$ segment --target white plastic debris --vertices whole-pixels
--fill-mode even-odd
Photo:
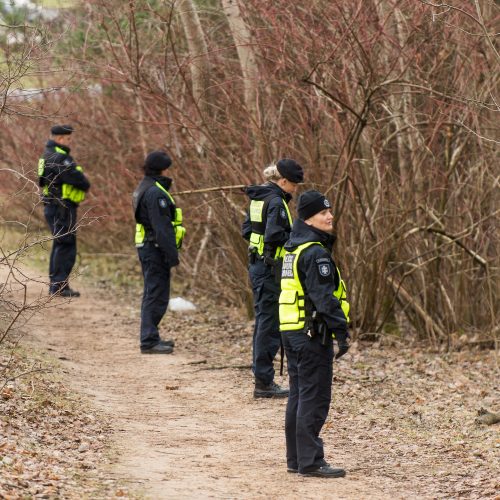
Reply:
[[[191,302],[181,297],[176,297],[169,300],[168,309],[172,311],[181,312],[195,311],[197,309],[195,305]]]

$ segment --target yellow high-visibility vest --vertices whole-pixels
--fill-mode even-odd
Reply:
[[[186,231],[185,227],[182,226],[183,218],[182,209],[176,207],[174,214],[174,218],[171,222],[174,229],[176,244],[177,249],[181,248],[182,244]],[[143,224],[136,223],[135,239],[135,243],[136,247],[141,247],[144,245],[145,235],[145,229]],[[155,186],[165,193],[175,207],[175,201],[171,195],[159,182],[155,182]]]
[[[249,250],[257,253],[262,256],[264,252],[264,244],[265,222],[267,207],[270,200],[252,200],[250,204],[249,214],[249,218],[252,225],[252,232],[250,236]],[[290,226],[292,226],[292,218],[287,203],[283,199],[283,203]],[[284,254],[284,248],[280,246],[276,250],[275,254],[273,258],[276,259],[282,258]]]
[[[63,183],[61,186],[61,199],[66,199],[75,203],[80,203],[84,201],[86,194],[84,190],[79,189],[74,186],[69,184]],[[45,158],[40,158],[38,162],[38,176],[43,177],[45,170]],[[43,185],[42,188],[42,194],[45,196],[50,196],[49,185]],[[67,152],[63,149],[55,145],[55,151],[66,156]],[[80,166],[75,166],[76,170],[83,172],[83,168]]]
[[[300,255],[305,249],[315,244],[323,246],[320,242],[307,242],[299,246],[291,252],[285,251],[283,262],[281,284],[281,291],[279,299],[279,307],[280,331],[291,331],[304,330],[306,325],[306,297],[298,273],[297,266]],[[333,294],[339,301],[348,323],[350,307],[347,297],[345,282],[341,279],[340,272],[335,268],[339,278],[339,284]]]

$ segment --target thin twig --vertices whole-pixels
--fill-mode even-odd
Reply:
[[[238,189],[243,190],[247,185],[242,184],[238,185],[221,186],[206,188],[191,190],[175,192],[172,193],[173,196],[204,193],[217,191],[234,190]]]

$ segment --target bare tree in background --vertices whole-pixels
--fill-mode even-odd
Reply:
[[[86,4],[68,42],[73,57],[79,60],[80,78],[101,85],[97,94],[86,88],[72,94],[72,107],[77,112],[87,141],[95,194],[105,218],[106,240],[96,233],[95,240],[112,248],[132,240],[132,218],[128,195],[135,184],[145,149],[165,145],[174,159],[175,190],[259,182],[264,161],[282,156],[294,157],[306,167],[307,186],[327,191],[335,202],[335,226],[341,244],[335,249],[352,296],[354,327],[363,333],[406,335],[438,345],[452,344],[463,335],[487,343],[498,338],[498,174],[498,53],[492,37],[500,8],[492,1],[443,2],[396,0],[342,2],[321,0],[307,7],[282,0],[270,3],[226,1],[124,2],[95,0]],[[241,303],[248,289],[245,279],[245,244],[238,232],[246,200],[236,191],[180,198],[188,227],[183,263],[196,263],[196,279],[233,303]],[[1,138],[8,157],[22,156],[23,142],[12,144]],[[56,101],[46,103],[47,110],[57,107]]]
[[[211,71],[208,50],[197,9],[193,0],[177,0],[176,7],[185,33],[190,59],[189,67],[191,74],[191,86],[194,105],[198,112],[200,127],[200,131],[207,128],[202,123],[208,119],[210,107],[210,100],[209,96],[210,88],[210,75]],[[203,131],[197,139],[198,153],[203,156],[205,147],[206,139],[205,135]]]
[[[263,133],[259,95],[260,91],[260,76],[255,47],[250,30],[243,17],[241,9],[238,0],[221,0],[223,10],[226,15],[231,33],[234,40],[241,68],[241,72],[243,80],[243,92],[247,118],[250,122],[255,147],[254,158],[255,165],[263,166],[266,161],[270,161],[269,153],[267,150],[265,137]]]

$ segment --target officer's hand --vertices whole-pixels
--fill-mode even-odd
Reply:
[[[335,338],[337,341],[338,347],[338,351],[336,355],[335,354],[335,359],[338,359],[348,352],[349,348],[349,345],[348,340],[349,336],[348,332],[343,332],[339,333],[335,333]]]
[[[176,258],[172,260],[167,259],[169,258],[165,258],[165,264],[170,268],[174,267],[178,265],[179,265],[179,260],[180,259]]]

